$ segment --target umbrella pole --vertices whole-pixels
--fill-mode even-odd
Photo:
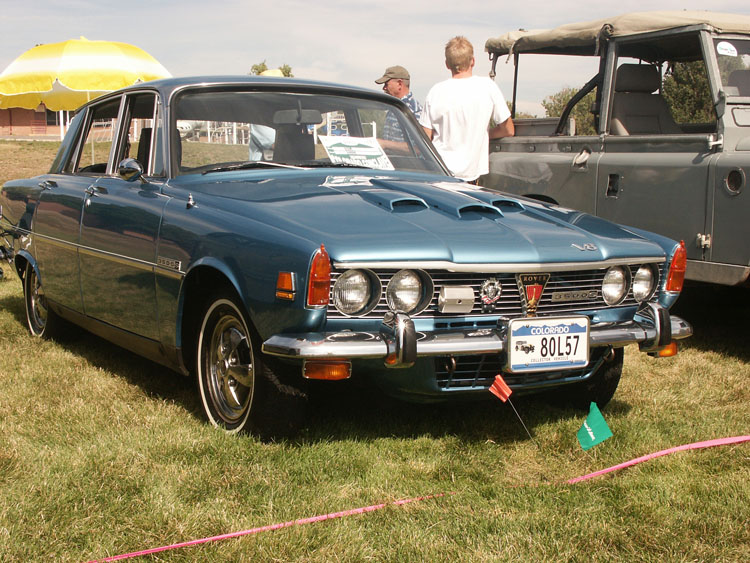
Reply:
[[[58,116],[60,135],[61,142],[64,138],[64,117],[63,110],[59,110],[59,116]]]

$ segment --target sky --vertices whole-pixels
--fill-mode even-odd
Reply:
[[[552,28],[562,24],[606,18],[628,11],[706,9],[710,4],[681,0],[632,0],[627,4],[613,0],[586,2],[522,0],[514,2],[478,0],[313,0],[130,0],[126,2],[106,0],[0,0],[0,71],[6,68],[18,55],[40,43],[53,43],[83,36],[90,40],[108,40],[130,43],[147,51],[175,76],[234,74],[248,74],[252,65],[264,61],[272,68],[290,64],[295,77],[342,83],[379,90],[375,82],[388,66],[400,64],[410,70],[413,94],[422,102],[432,84],[451,77],[444,64],[444,45],[452,36],[465,35],[474,45],[477,75],[489,75],[490,65],[484,46],[486,40],[516,29]],[[561,57],[530,56],[520,64],[518,109],[542,116],[541,100],[565,87],[581,87],[597,71],[590,60],[581,59],[568,66],[560,64]],[[714,11],[750,15],[750,4],[745,0],[714,0],[709,7]],[[514,64],[503,59],[498,63],[496,81],[508,99],[511,95]],[[576,5],[586,9],[573,10]]]

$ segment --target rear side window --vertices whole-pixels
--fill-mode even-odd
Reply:
[[[115,140],[117,119],[122,98],[118,97],[106,102],[91,107],[86,125],[82,131],[82,135],[79,139],[78,148],[74,156],[66,166],[65,171],[71,173],[97,175],[106,174],[109,157]]]

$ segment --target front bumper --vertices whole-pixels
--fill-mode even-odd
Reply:
[[[507,322],[499,322],[497,328],[485,329],[422,332],[415,331],[413,321],[404,313],[388,313],[385,318],[378,333],[347,331],[332,333],[281,334],[270,337],[263,345],[263,353],[290,359],[319,360],[342,359],[348,360],[363,359],[382,359],[385,366],[390,368],[411,367],[418,357],[453,355],[476,355],[505,352],[507,348]],[[680,317],[670,315],[668,309],[649,302],[631,320],[621,322],[592,324],[590,328],[589,349],[606,346],[617,347],[638,343],[643,352],[655,352],[675,340],[692,336],[692,326]]]

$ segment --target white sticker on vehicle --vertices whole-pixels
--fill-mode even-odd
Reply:
[[[318,136],[332,163],[342,163],[384,170],[394,170],[393,164],[383,150],[377,139],[370,137],[324,136]]]
[[[717,54],[721,55],[733,57],[737,57],[738,53],[735,46],[729,42],[725,41],[720,41],[716,46]]]

